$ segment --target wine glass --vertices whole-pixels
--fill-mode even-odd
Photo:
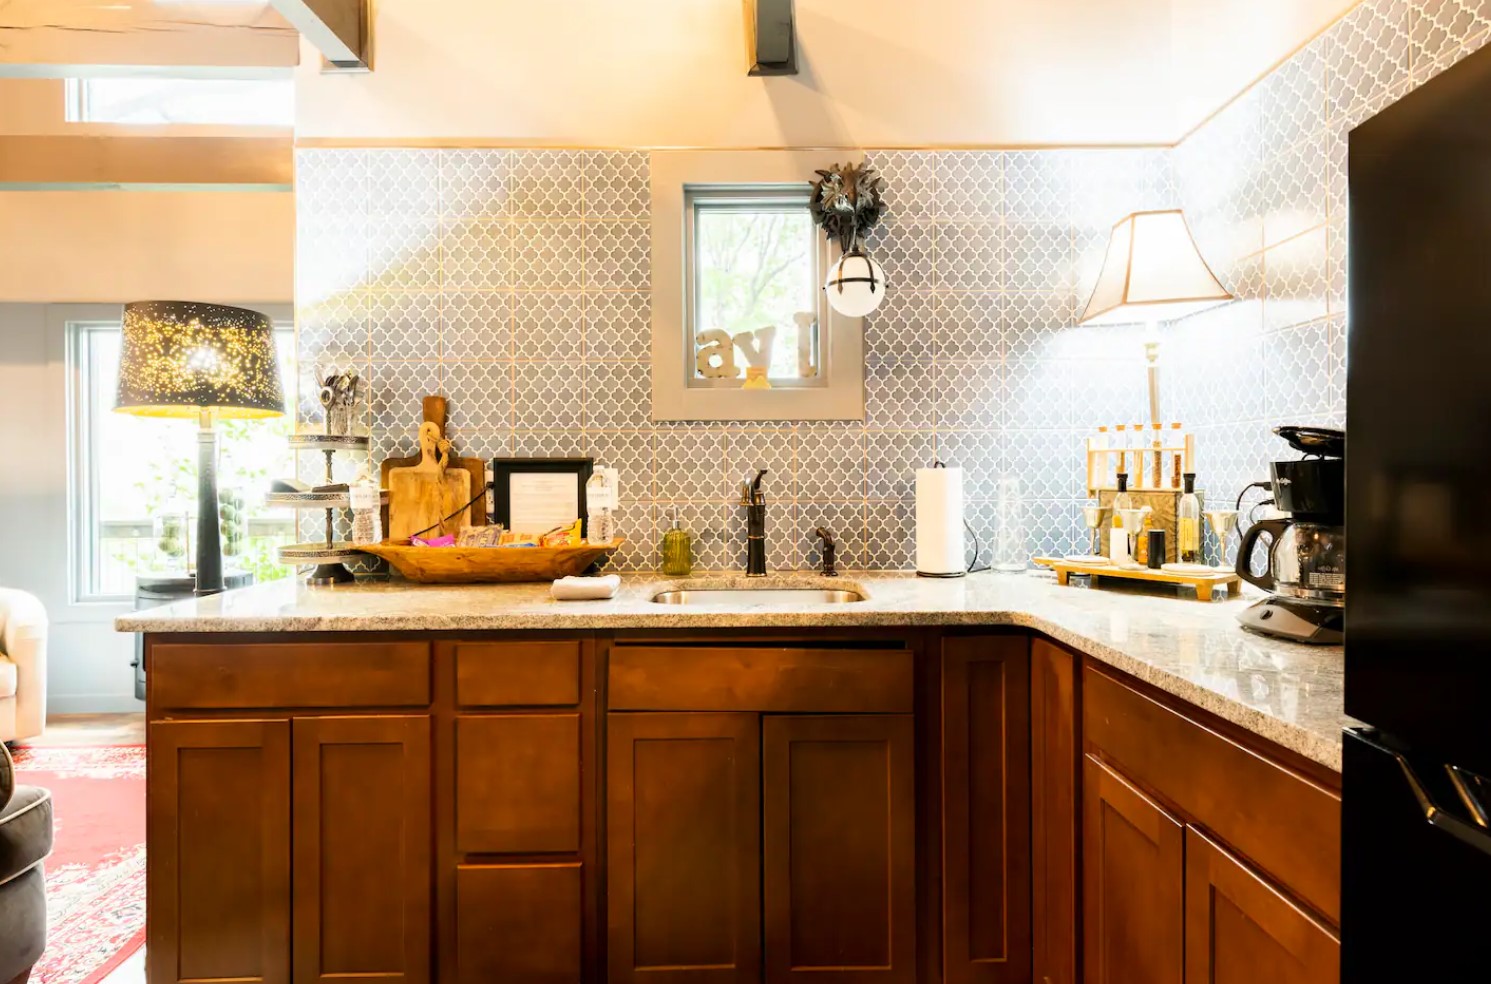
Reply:
[[[1232,568],[1227,564],[1226,549],[1227,541],[1231,533],[1236,527],[1238,519],[1237,510],[1208,510],[1203,514],[1219,542],[1219,570],[1229,570]]]
[[[1090,553],[1087,559],[1092,560],[1103,557],[1099,530],[1103,524],[1103,517],[1108,510],[1099,503],[1090,503],[1082,507],[1084,521],[1090,532]]]

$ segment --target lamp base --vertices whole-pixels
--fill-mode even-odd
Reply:
[[[322,563],[317,566],[306,579],[306,584],[320,586],[355,582],[355,577],[342,563]]]

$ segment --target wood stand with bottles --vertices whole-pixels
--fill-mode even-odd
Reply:
[[[1234,572],[1220,569],[1207,572],[1182,572],[1159,570],[1146,567],[1123,567],[1113,564],[1095,565],[1066,560],[1061,558],[1035,557],[1033,563],[1054,569],[1059,585],[1068,586],[1070,575],[1089,576],[1095,588],[1102,579],[1112,578],[1193,587],[1199,601],[1208,602],[1212,600],[1214,589],[1225,588],[1229,598],[1241,594],[1241,580]]]
[[[1130,492],[1180,490],[1178,474],[1195,471],[1195,435],[1181,432],[1177,441],[1175,430],[1158,432],[1164,435],[1160,446],[1114,448],[1099,446],[1098,438],[1090,437],[1086,439],[1086,486],[1089,496],[1097,496],[1099,492],[1113,489],[1113,476],[1120,471],[1130,474]],[[1180,457],[1183,466],[1177,472],[1172,465],[1168,471],[1161,466],[1167,457],[1173,462],[1175,455]],[[1139,470],[1131,470],[1136,463]],[[1155,481],[1157,471],[1160,481]]]

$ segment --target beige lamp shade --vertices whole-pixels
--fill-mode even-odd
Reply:
[[[1106,325],[1176,320],[1233,299],[1203,260],[1180,210],[1134,212],[1114,224],[1103,266],[1091,297],[1079,320],[1079,324]]]
[[[217,418],[263,418],[283,415],[285,404],[278,368],[272,321],[260,312],[216,304],[174,301],[148,301],[127,304],[124,309],[121,359],[116,411],[142,416],[196,418],[205,410]]]

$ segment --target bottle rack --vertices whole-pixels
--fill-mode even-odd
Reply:
[[[1089,496],[1096,496],[1099,491],[1115,489],[1116,481],[1099,481],[1099,476],[1112,476],[1122,470],[1130,475],[1129,490],[1134,491],[1179,491],[1181,486],[1172,484],[1173,465],[1168,469],[1163,466],[1177,455],[1181,456],[1183,472],[1195,472],[1195,434],[1185,433],[1183,444],[1172,443],[1171,432],[1165,431],[1168,439],[1159,447],[1152,446],[1123,448],[1094,447],[1096,437],[1086,438],[1086,486]],[[1139,466],[1136,470],[1133,466],[1137,461]],[[1154,481],[1158,472],[1159,482]]]
[[[311,585],[328,585],[353,581],[355,576],[345,566],[346,562],[359,559],[364,554],[349,542],[334,540],[334,512],[351,509],[349,492],[309,492],[271,492],[266,495],[266,505],[302,510],[321,510],[325,514],[324,541],[285,545],[277,551],[280,563],[298,566],[312,564],[316,565],[305,582]],[[370,438],[348,435],[297,434],[288,439],[291,450],[319,450],[325,455],[325,484],[332,484],[334,455],[340,451],[367,451],[370,446]]]

